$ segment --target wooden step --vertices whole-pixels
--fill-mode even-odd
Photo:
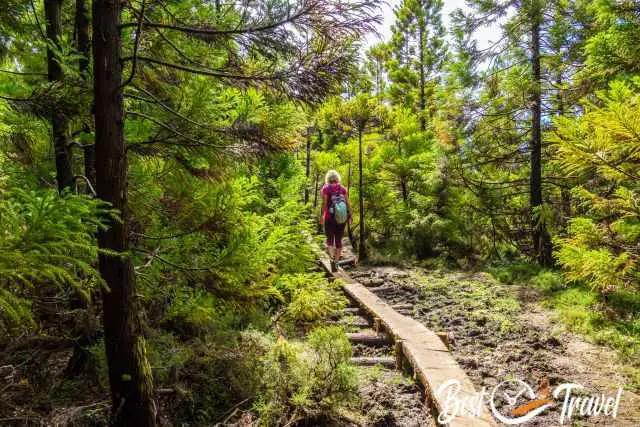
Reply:
[[[392,308],[396,310],[413,310],[413,305],[411,304],[395,304],[397,305],[392,305]]]
[[[345,318],[342,318],[338,320],[334,321],[330,321],[327,323],[333,324],[344,325],[358,327],[366,328],[371,326],[371,322],[365,318],[361,317],[349,317]]]
[[[359,366],[370,366],[381,365],[390,369],[394,369],[396,365],[395,358],[391,357],[352,357],[351,362]]]
[[[391,338],[388,334],[382,333],[377,334],[369,333],[347,333],[347,336],[350,342],[357,344],[362,344],[370,346],[379,346],[391,344],[393,342]]]
[[[375,278],[362,279],[361,281],[362,285],[366,286],[367,287],[377,287],[381,286],[385,284],[385,280],[383,278],[373,277]]]
[[[342,310],[342,312],[345,314],[350,314],[355,315],[362,314],[363,312],[363,310],[359,307],[347,307]]]

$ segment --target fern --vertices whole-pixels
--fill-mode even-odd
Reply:
[[[70,287],[86,298],[91,290],[103,281],[92,264],[97,258],[98,250],[95,240],[95,233],[105,226],[105,219],[115,214],[102,203],[86,196],[66,195],[61,197],[54,190],[30,191],[16,189],[0,193],[0,259],[0,329],[15,331],[20,325],[33,326],[28,301],[37,286],[52,285],[60,288]]]

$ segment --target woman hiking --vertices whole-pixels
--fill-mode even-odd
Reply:
[[[340,176],[336,170],[329,170],[326,175],[324,185],[321,192],[323,199],[322,211],[320,221],[324,226],[325,232],[327,239],[327,248],[331,261],[331,267],[332,271],[337,271],[337,264],[340,259],[342,248],[342,240],[346,224],[352,221],[351,209],[349,201],[347,189],[340,184]]]

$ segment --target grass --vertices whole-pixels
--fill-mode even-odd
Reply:
[[[615,350],[620,356],[621,362],[625,365],[624,373],[630,380],[629,388],[640,391],[640,296],[637,292],[619,291],[603,294],[580,284],[567,284],[558,272],[543,269],[538,266],[527,263],[520,262],[490,267],[489,272],[498,280],[507,284],[524,283],[539,289],[544,297],[544,305],[553,310],[568,330],[584,336],[594,343],[607,346]]]

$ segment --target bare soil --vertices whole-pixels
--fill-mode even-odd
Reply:
[[[427,427],[437,425],[426,407],[421,402],[422,394],[411,381],[397,372],[383,369],[379,369],[375,374],[364,375],[361,379],[360,391],[362,399],[361,411],[364,416],[363,425],[371,427]],[[369,371],[377,369],[371,367]]]
[[[420,268],[374,267],[358,266],[349,273],[401,312],[418,320],[434,331],[448,333],[452,353],[479,390],[485,386],[490,391],[494,386],[508,379],[521,379],[535,388],[542,382],[548,380],[550,387],[569,382],[582,384],[587,395],[604,393],[614,397],[618,387],[625,387],[628,381],[621,373],[622,369],[613,350],[592,344],[581,337],[568,332],[552,313],[541,306],[542,296],[532,289],[501,284],[485,273],[431,271]],[[604,416],[584,418],[575,417],[564,425],[587,426],[640,426],[640,397],[625,388],[622,395],[619,414],[616,419]],[[562,402],[556,402],[554,407],[536,417],[525,425],[544,426],[558,426]]]

